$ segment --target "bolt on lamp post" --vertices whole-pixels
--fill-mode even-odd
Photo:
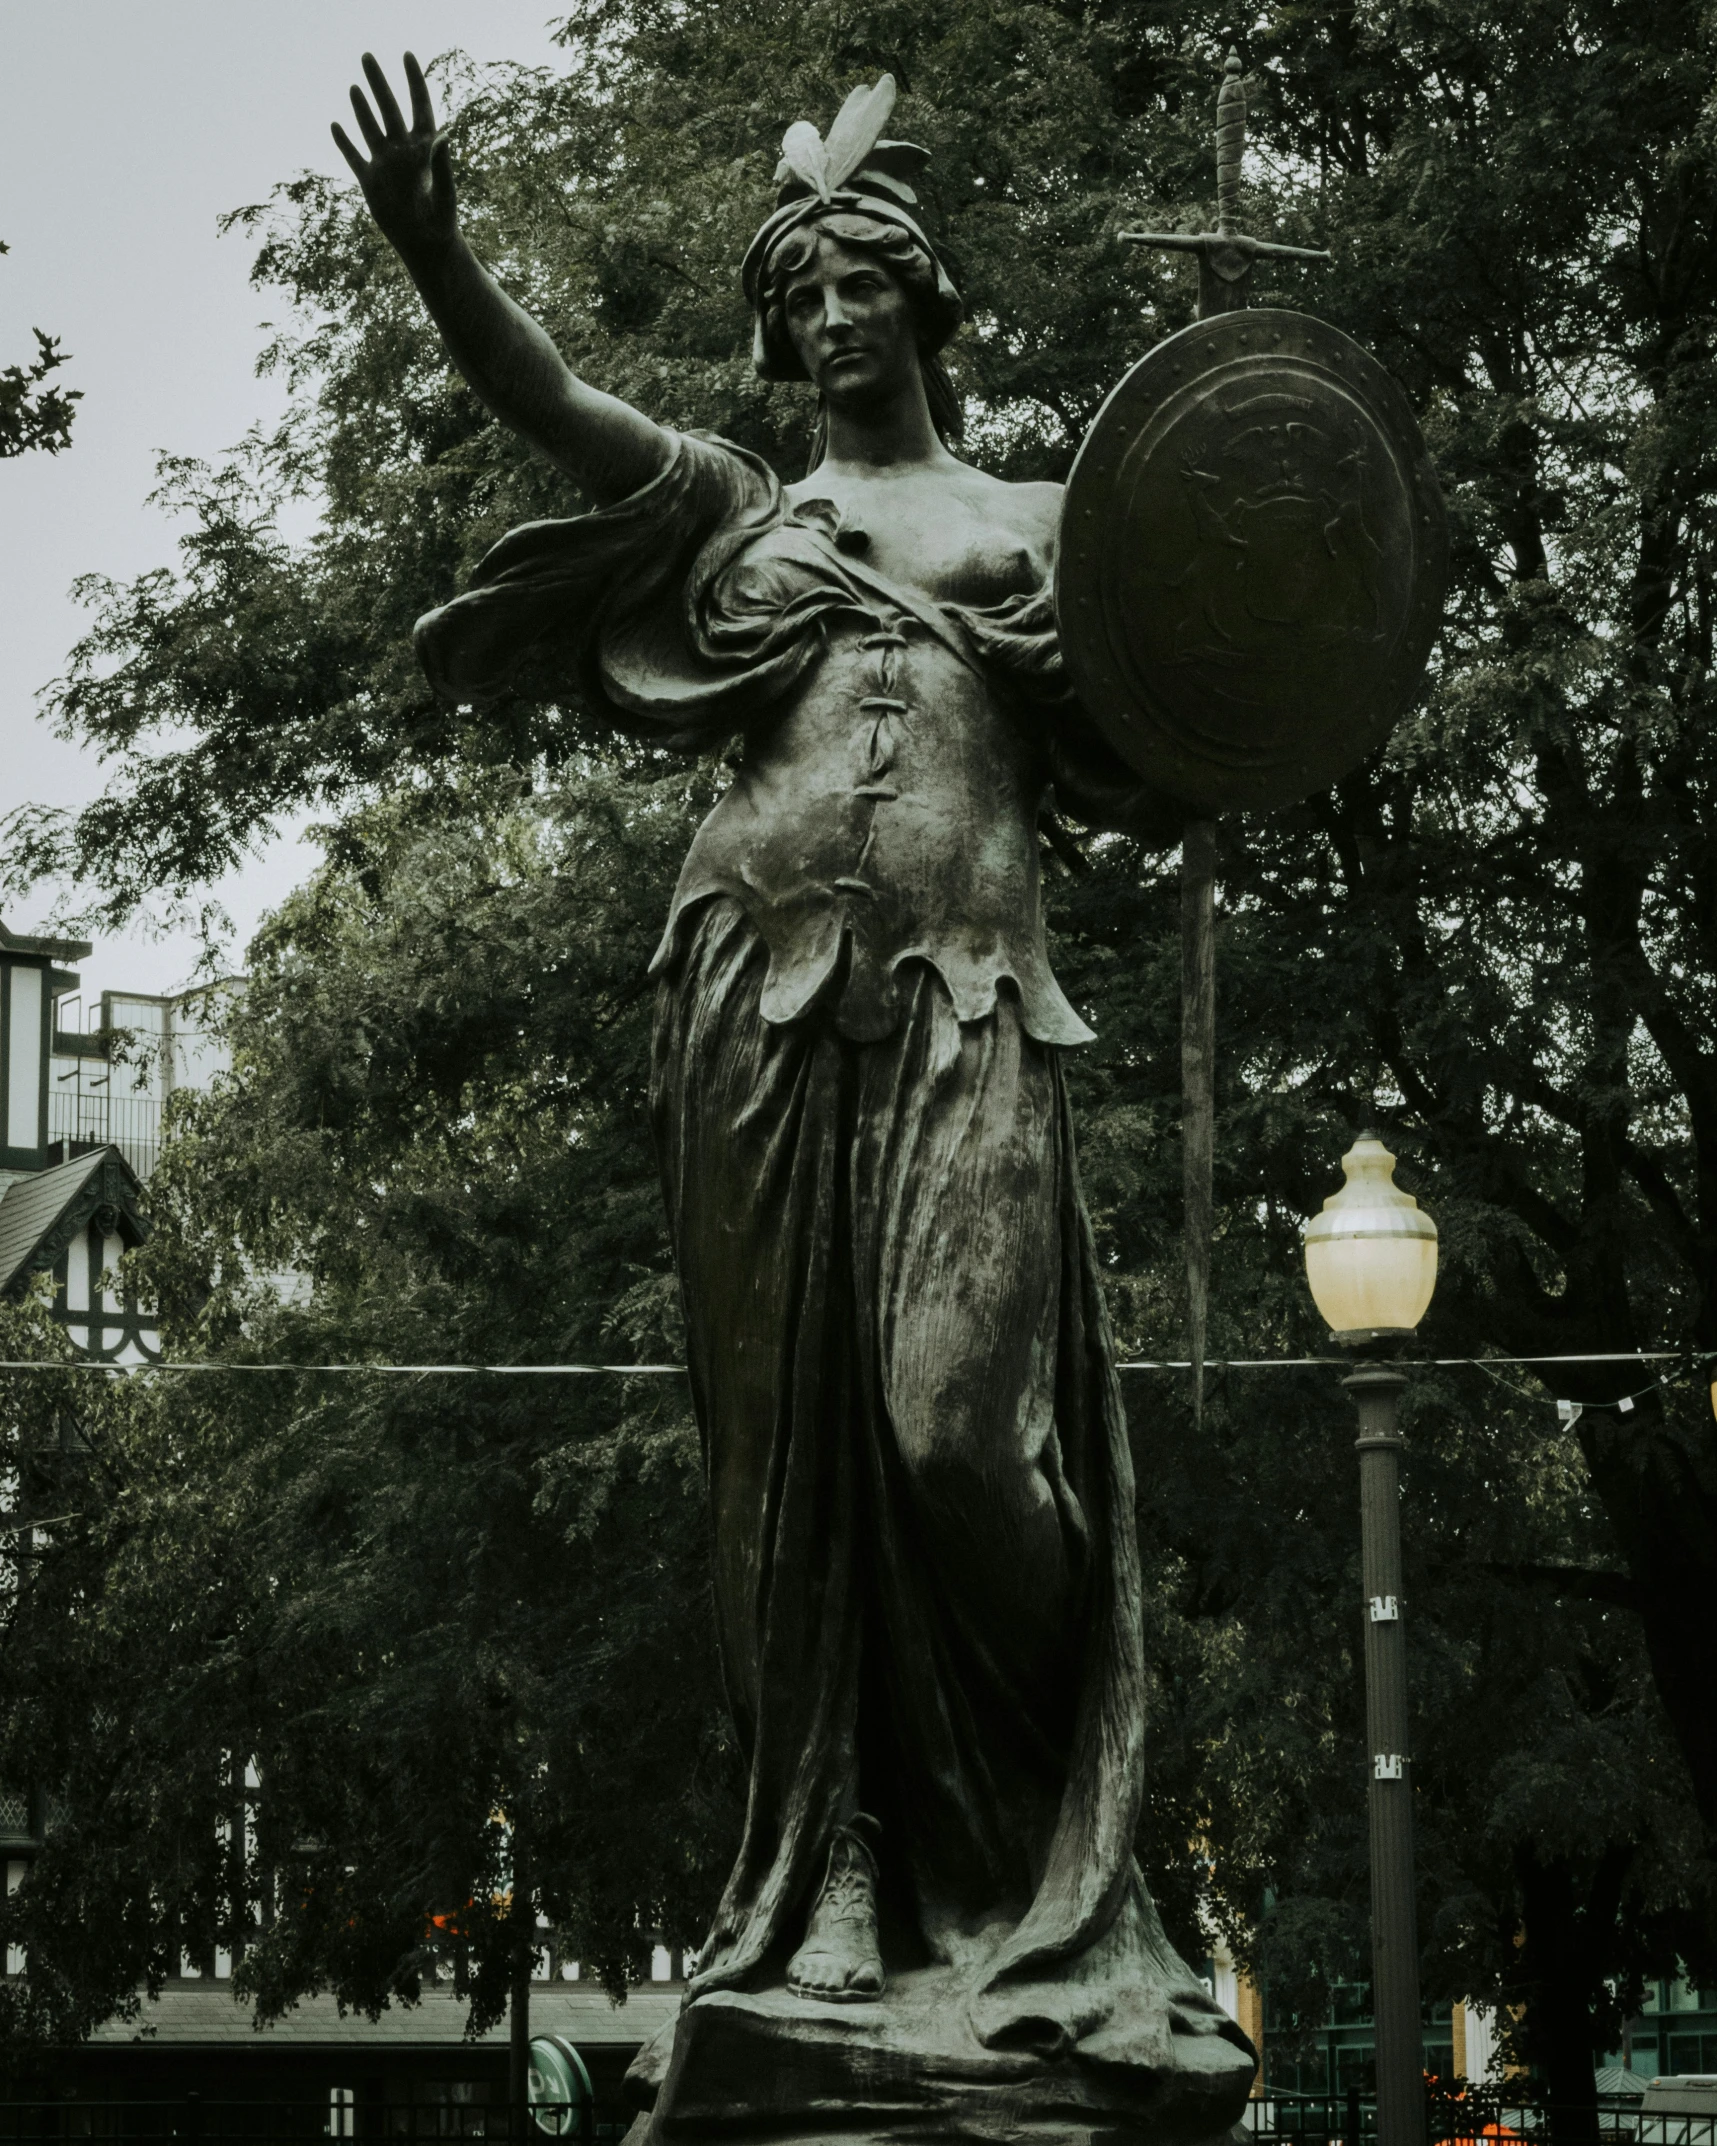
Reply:
[[[1376,1360],[1342,1380],[1358,1410],[1367,1721],[1371,1763],[1368,1785],[1374,1974],[1374,2022],[1379,2146],[1425,2146],[1423,2056],[1416,1923],[1399,1514],[1401,1439],[1396,1410],[1404,1375]],[[1361,1135],[1342,1160],[1345,1185],[1305,1227],[1305,1256],[1311,1294],[1339,1344],[1376,1357],[1412,1335],[1431,1301],[1437,1274],[1437,1233],[1433,1220],[1392,1181],[1395,1159],[1375,1136]]]

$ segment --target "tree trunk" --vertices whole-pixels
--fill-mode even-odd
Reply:
[[[1623,1882],[1635,1851],[1614,1845],[1604,1852],[1589,1885],[1583,1888],[1573,1867],[1564,1860],[1543,1861],[1531,1846],[1517,1850],[1515,1859],[1525,1913],[1516,1996],[1524,2007],[1523,2051],[1540,2070],[1551,2109],[1551,2146],[1597,2146],[1599,2131],[1595,2073],[1594,2011],[1601,1987],[1605,1940],[1613,1930]]]
[[[1700,1445],[1668,1423],[1656,1397],[1647,1395],[1630,1415],[1596,1414],[1581,1419],[1580,1437],[1593,1482],[1623,1553],[1634,1585],[1653,1677],[1691,1775],[1695,1804],[1710,1835],[1717,1837],[1717,1668],[1717,1625],[1709,1611],[1717,1590],[1717,1489]]]

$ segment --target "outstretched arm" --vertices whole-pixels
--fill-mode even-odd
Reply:
[[[459,230],[449,147],[438,131],[422,70],[409,52],[403,61],[413,111],[408,125],[375,58],[365,53],[362,63],[377,109],[355,85],[350,92],[353,110],[369,154],[367,161],[337,123],[332,130],[378,225],[400,254],[462,375],[496,416],[543,452],[602,503],[625,497],[659,473],[670,455],[669,435],[627,403],[589,387],[572,372],[542,329],[503,292],[473,254]]]

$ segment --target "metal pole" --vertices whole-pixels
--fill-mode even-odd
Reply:
[[[1184,1247],[1188,1287],[1188,1343],[1195,1424],[1201,1424],[1213,1226],[1213,1153],[1215,1057],[1214,894],[1216,825],[1212,820],[1194,820],[1184,828],[1181,865],[1182,954],[1182,1029],[1181,1033]]]
[[[509,1993],[508,2138],[521,2138],[528,2134],[528,2116],[521,2115],[529,2106],[531,1976],[536,1950],[535,1902],[522,1826],[515,1818],[510,1839],[512,1897],[509,1922],[513,1953]]]
[[[1367,1712],[1378,2146],[1426,2146],[1422,2035],[1416,1922],[1399,1513],[1401,1455],[1405,1446],[1395,1423],[1403,1374],[1380,1366],[1361,1369],[1343,1380],[1358,1409]]]

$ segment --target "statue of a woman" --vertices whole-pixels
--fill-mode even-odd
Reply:
[[[1132,1854],[1142,1784],[1143,1660],[1132,1472],[1093,1244],[1079,1189],[1059,1053],[1090,1038],[1045,958],[1038,824],[1049,803],[1108,826],[1158,808],[1066,693],[1049,594],[1061,487],[1000,482],[956,458],[959,407],[939,354],[961,320],[961,298],[913,211],[921,150],[879,138],[894,85],[854,94],[824,143],[804,124],[788,133],[780,199],[743,265],[761,374],[811,380],[822,401],[815,467],[795,485],[721,439],[679,435],[574,377],[541,330],[495,285],[459,235],[449,154],[409,56],[410,121],[366,57],[375,108],[352,91],[368,157],[335,135],[474,391],[599,502],[595,513],[515,530],[482,561],[470,590],[420,623],[419,651],[439,691],[472,702],[512,689],[568,694],[618,727],[694,753],[744,738],[738,772],[692,844],[655,961],[654,1122],[685,1307],[691,1385],[707,1461],[722,1664],[751,1775],[744,1835],[683,2015],[720,1992],[765,1993],[780,2013],[918,1998],[929,2038],[962,2036],[974,2062],[1080,2064],[1124,2105],[1164,2109],[1167,2078],[1199,2075],[1204,2134],[1232,2120],[1251,2076],[1250,2049],[1167,1945]]]

